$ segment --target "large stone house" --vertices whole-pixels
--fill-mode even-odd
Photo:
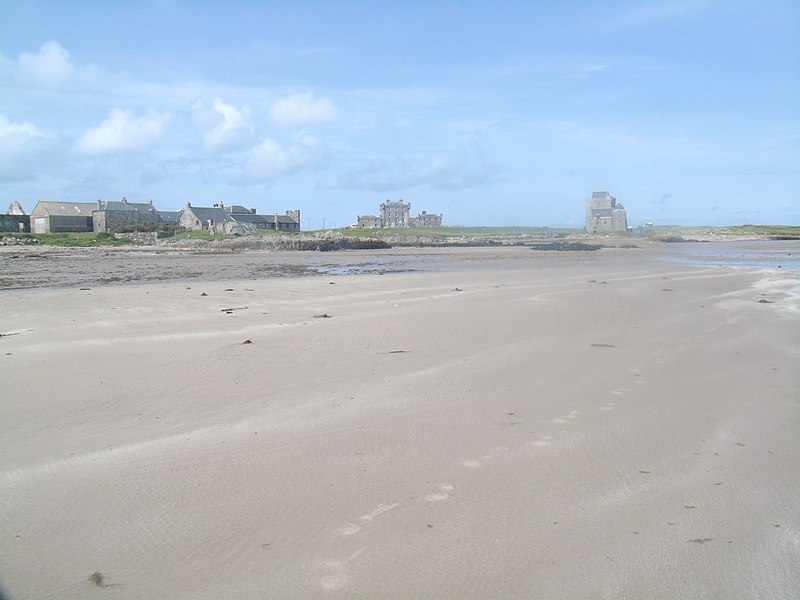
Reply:
[[[440,214],[427,213],[426,211],[422,211],[418,216],[410,219],[410,227],[442,227],[442,215]]]
[[[152,200],[145,203],[137,203],[129,202],[124,196],[121,201],[97,201],[95,210],[92,211],[94,232],[110,232],[125,227],[141,225],[145,228],[157,227],[165,223],[159,211],[154,208]]]
[[[388,200],[380,205],[381,227],[406,227],[410,226],[409,219],[410,207],[410,203],[404,203],[402,199],[398,201],[392,201]]]
[[[381,220],[379,216],[373,215],[358,215],[357,218],[356,228],[381,228]]]
[[[380,216],[372,215],[358,215],[356,224],[350,227],[361,228],[424,227],[442,227],[442,215],[430,213],[423,211],[416,217],[410,217],[410,203],[405,203],[402,199],[398,201],[388,200],[380,205]]]
[[[255,209],[248,209],[242,206],[234,205],[226,207],[221,204],[210,207],[196,207],[188,203],[186,207],[178,212],[177,221],[179,225],[189,230],[196,230],[205,229],[214,233],[237,234],[245,234],[255,230],[300,231],[300,210],[287,210],[285,215],[257,215]]]
[[[602,233],[623,232],[627,231],[627,223],[626,210],[622,205],[617,203],[616,199],[607,192],[594,192],[590,198],[586,200],[586,223],[585,228],[587,233]]]

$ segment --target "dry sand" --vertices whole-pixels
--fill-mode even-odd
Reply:
[[[586,253],[537,253],[521,248],[370,252],[329,255],[249,255],[186,257],[183,278],[173,255],[63,252],[40,258],[2,256],[6,287],[22,261],[58,261],[58,269],[30,270],[25,289],[0,290],[0,578],[6,597],[15,599],[466,598],[798,598],[800,582],[800,271],[711,264],[671,263],[676,251],[663,247]],[[389,274],[259,277],[257,268],[290,264],[334,273],[371,270]],[[102,277],[140,269],[142,282],[102,285]]]

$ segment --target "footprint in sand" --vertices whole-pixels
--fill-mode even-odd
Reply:
[[[544,447],[550,445],[551,443],[552,436],[544,436],[540,438],[532,441],[530,445],[534,447]]]
[[[429,494],[428,494],[423,498],[425,502],[439,502],[445,500],[449,497],[449,494],[445,492],[438,492]]]
[[[440,484],[437,488],[441,491],[434,493],[428,494],[422,499],[426,502],[440,502],[447,499],[449,497],[449,493],[454,489],[454,486],[450,484]]]
[[[611,395],[623,395],[627,389],[625,388],[620,387],[610,392]]]
[[[358,520],[367,521],[371,521],[380,515],[399,506],[399,503],[394,503],[392,504],[381,504],[373,511],[365,515],[360,516]]]
[[[395,503],[391,504],[381,504],[373,511],[359,517],[356,519],[365,523],[373,520],[380,515],[399,506],[399,503]],[[362,527],[356,523],[352,522],[348,522],[338,528],[337,532],[341,535],[349,536],[358,533]]]
[[[552,420],[553,423],[560,424],[564,424],[571,420],[575,419],[581,414],[579,410],[574,410],[564,417],[557,418]]]
[[[344,564],[340,561],[324,561],[322,564],[322,569],[329,572],[321,578],[320,583],[325,589],[332,590],[339,590],[347,583],[347,575],[343,572]]]
[[[463,466],[471,468],[475,468],[480,467],[482,463],[478,460],[468,460],[463,462]]]
[[[344,561],[332,560],[326,560],[321,563],[321,569],[327,573],[320,579],[320,583],[325,589],[334,590],[339,590],[346,584],[348,579],[345,571],[346,565],[366,551],[368,545],[363,545],[346,559]]]
[[[615,410],[616,406],[615,403],[610,402],[605,405],[600,407],[601,412],[602,411],[611,411]]]
[[[353,535],[357,533],[361,530],[361,527],[354,523],[347,523],[347,524],[339,528],[339,533],[342,535]]]

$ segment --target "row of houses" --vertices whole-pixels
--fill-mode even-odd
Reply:
[[[213,233],[244,234],[259,230],[300,231],[300,210],[290,210],[283,214],[265,215],[256,213],[256,209],[249,209],[239,205],[226,206],[221,203],[208,207],[193,207],[190,202],[180,211],[161,211],[156,209],[151,201],[143,203],[130,202],[124,197],[119,201],[99,201],[91,203],[39,201],[29,216],[25,215],[18,203],[12,203],[7,215],[0,215],[0,231],[29,231],[35,233],[80,232],[112,232],[128,228],[158,229],[167,226],[182,227],[189,230],[207,230]]]
[[[354,228],[414,227],[442,227],[442,215],[430,213],[423,211],[416,217],[410,217],[411,204],[400,199],[399,201],[388,200],[380,205],[380,215],[358,215]]]

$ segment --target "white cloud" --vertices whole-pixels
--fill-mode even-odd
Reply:
[[[72,64],[68,51],[61,46],[58,41],[48,41],[42,45],[38,53],[34,54],[27,52],[21,54],[17,62],[17,70],[19,78],[23,81],[45,87],[54,87],[75,82],[85,82],[94,77],[96,73],[96,68],[92,66],[83,68],[79,68]]]
[[[202,133],[205,148],[212,152],[238,149],[251,142],[255,134],[255,130],[252,120],[252,110],[246,105],[239,109],[216,98],[210,110],[201,102],[195,104],[195,121],[208,129]]]
[[[271,122],[277,126],[287,128],[298,128],[314,124],[329,122],[338,118],[339,112],[336,106],[331,100],[324,98],[316,98],[310,93],[300,93],[291,95],[276,101],[270,106],[269,117]]]
[[[169,115],[154,114],[138,117],[131,111],[119,109],[113,109],[108,118],[96,127],[89,129],[75,142],[74,149],[78,154],[87,155],[97,155],[146,150],[164,135],[169,119]]]
[[[625,6],[619,10],[607,14],[599,13],[594,15],[582,25],[594,33],[615,33],[632,29],[639,30],[643,27],[654,24],[660,24],[684,17],[690,17],[696,14],[700,14],[710,6],[706,3],[684,2],[673,2],[669,3],[657,3]],[[605,8],[600,8],[599,11],[605,11]]]
[[[341,189],[378,191],[397,191],[421,185],[427,185],[434,189],[461,190],[479,186],[493,181],[500,171],[497,167],[481,161],[474,164],[470,164],[444,156],[437,155],[416,164],[408,164],[404,161],[397,161],[393,163],[371,163],[364,167],[343,173],[338,180],[337,187]]]
[[[250,184],[267,183],[281,176],[293,173],[302,170],[320,167],[325,163],[325,152],[318,140],[311,136],[305,135],[297,143],[286,146],[282,146],[273,140],[268,138],[253,150],[237,182],[243,184]]]
[[[28,122],[12,122],[0,113],[0,181],[22,181],[34,179],[37,166],[41,165],[42,159],[53,152],[59,142],[54,134],[41,131],[34,125]]]

